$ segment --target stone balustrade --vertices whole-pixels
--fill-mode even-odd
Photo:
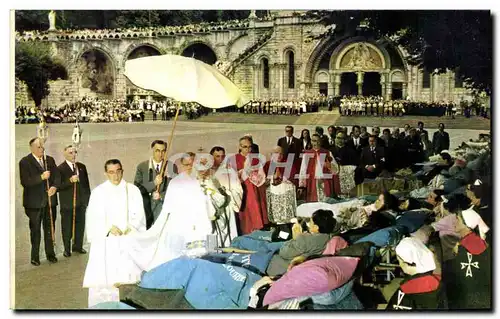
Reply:
[[[232,20],[219,23],[206,23],[178,26],[162,26],[147,28],[119,29],[100,29],[72,30],[40,31],[26,31],[22,33],[16,32],[16,41],[46,41],[50,39],[67,40],[93,40],[116,39],[155,37],[194,34],[200,34],[214,32],[248,28],[249,24],[248,20]]]

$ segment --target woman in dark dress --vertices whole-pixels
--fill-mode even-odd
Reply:
[[[303,129],[301,133],[300,142],[301,140],[301,150],[302,152],[306,150],[312,149],[311,139],[310,132],[308,129]]]

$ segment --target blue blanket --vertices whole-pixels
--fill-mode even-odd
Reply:
[[[210,253],[205,255],[200,258],[206,260],[216,263],[225,264],[242,267],[256,273],[260,275],[266,275],[266,270],[272,257],[275,253],[271,251],[266,253],[264,252],[258,252],[249,254],[231,253]]]
[[[234,238],[231,243],[231,247],[237,248],[245,250],[256,251],[266,253],[271,252],[273,253],[277,251],[282,247],[285,242],[272,242],[270,240],[272,232],[255,231],[250,234]]]
[[[185,299],[196,309],[246,309],[248,306],[250,289],[257,280],[262,279],[260,276],[244,268],[225,264],[220,264],[201,259],[184,257],[180,257],[163,264],[151,270],[143,275],[141,282],[139,286],[144,288],[155,289],[186,289]]]

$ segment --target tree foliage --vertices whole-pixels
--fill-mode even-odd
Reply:
[[[247,18],[250,12],[249,10],[58,10],[56,13],[56,26],[60,29],[88,29],[121,28],[160,26],[172,26],[198,23],[203,22],[218,22],[239,19],[239,20]],[[47,30],[49,26],[48,19],[49,10],[17,10],[15,14],[15,26],[17,31]],[[262,16],[264,13],[257,11],[257,16]]]
[[[67,71],[63,65],[53,56],[51,48],[47,43],[37,42],[22,42],[16,43],[15,52],[15,77],[27,84],[28,91],[34,101],[36,106],[40,106],[43,99],[49,95],[50,91],[48,83],[49,80],[67,79]]]
[[[329,36],[333,34],[364,34],[377,38],[388,37],[397,45],[403,46],[409,54],[408,62],[413,65],[418,65],[432,72],[439,73],[460,68],[460,75],[473,89],[491,94],[492,84],[492,46],[493,42],[492,33],[492,19],[490,11],[458,10],[381,10],[335,11],[317,10],[308,12],[309,17],[316,17],[325,25],[330,26],[334,24],[336,28],[331,28],[319,37]]]

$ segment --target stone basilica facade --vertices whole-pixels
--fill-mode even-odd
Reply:
[[[469,100],[471,96],[454,72],[450,71],[444,74],[434,75],[406,63],[404,49],[396,46],[388,39],[376,40],[362,36],[337,34],[333,30],[332,35],[319,40],[310,40],[310,37],[324,32],[326,27],[313,20],[306,19],[302,12],[292,11],[272,11],[270,16],[265,19],[259,19],[252,13],[245,21],[229,21],[218,25],[205,24],[175,27],[161,27],[145,30],[99,30],[67,32],[52,30],[43,33],[29,32],[16,36],[16,41],[46,41],[50,43],[58,57],[64,62],[69,74],[69,79],[51,82],[51,94],[44,103],[53,106],[62,105],[88,95],[93,95],[110,99],[151,99],[160,98],[153,93],[142,90],[132,85],[123,75],[126,60],[144,56],[163,54],[180,54],[196,58],[215,65],[238,85],[250,99],[295,99],[322,94],[329,96],[350,95],[380,95],[387,99],[400,99],[405,98],[422,101],[454,101]],[[26,100],[23,85],[16,85],[16,101]]]

